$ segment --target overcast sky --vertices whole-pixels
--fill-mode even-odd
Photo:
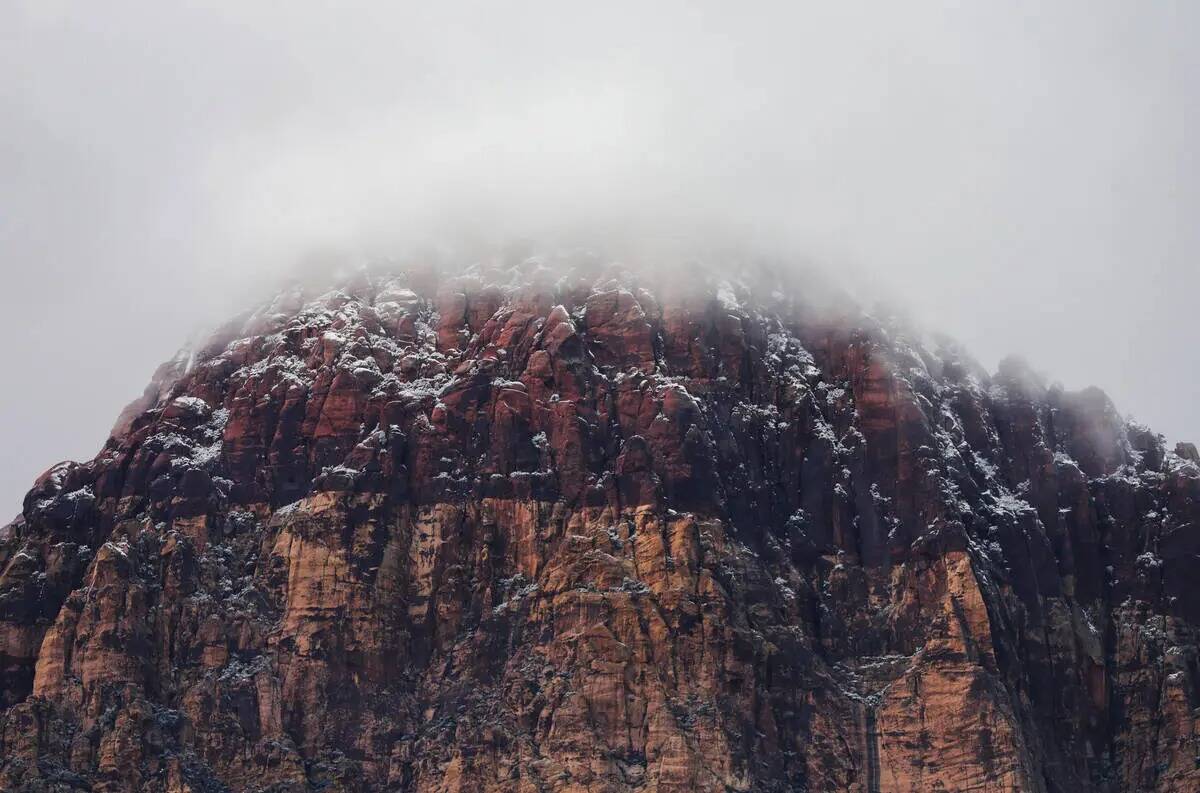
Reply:
[[[438,3],[70,2],[9,0],[0,4],[0,309],[4,328],[0,391],[0,518],[9,518],[36,474],[60,459],[95,455],[119,411],[188,337],[242,307],[248,285],[315,251],[352,249],[440,224],[484,223],[521,233],[633,218],[652,228],[721,223],[786,243],[831,268],[855,270],[895,295],[926,323],[960,338],[989,369],[1008,353],[1019,354],[1068,387],[1102,386],[1120,407],[1172,438],[1200,439],[1200,356],[1196,344],[1200,238],[1197,143],[1200,139],[1200,4],[1194,2],[758,3]]]

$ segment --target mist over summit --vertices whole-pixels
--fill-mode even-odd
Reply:
[[[172,5],[120,0],[104,14],[83,14],[69,3],[17,1],[0,10],[0,163],[0,242],[14,381],[36,376],[44,387],[5,389],[0,413],[23,417],[0,426],[4,447],[19,450],[4,473],[0,492],[15,503],[45,458],[85,457],[102,438],[95,434],[185,337],[222,321],[249,287],[324,249],[393,256],[413,236],[474,233],[542,239],[581,229],[604,240],[636,227],[688,238],[725,227],[836,271],[853,269],[929,325],[962,339],[989,368],[1015,352],[1074,388],[1098,384],[1123,407],[1175,438],[1198,436],[1190,401],[1199,367],[1188,335],[1197,291],[1196,136],[1194,9],[1174,2],[1140,10],[1109,2],[967,9],[926,2],[890,11],[866,4],[757,3],[745,12],[713,3],[612,4],[595,9],[544,2],[443,4],[429,8],[293,2],[286,13],[258,2]],[[80,377],[93,384],[89,401],[70,396]],[[83,338],[122,354],[103,355]]]
[[[755,2],[397,4],[113,1],[100,14],[58,0],[15,0],[0,7],[0,307],[5,323],[0,424],[0,534],[0,788],[35,793],[374,793],[628,793],[966,790],[1172,793],[1199,789],[1200,455],[1196,450],[1197,176],[1197,8],[1181,3],[838,4]]]

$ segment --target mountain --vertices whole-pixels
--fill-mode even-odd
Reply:
[[[900,319],[872,316],[814,280],[756,265],[631,273],[594,257],[496,258],[468,268],[382,267],[350,273],[329,289],[297,286],[219,331],[207,345],[163,365],[94,461],[56,464],[36,481],[17,520],[0,532],[0,788],[11,791],[479,791],[483,793],[749,791],[1178,791],[1200,791],[1200,456],[1120,417],[1101,391],[1064,392],[1013,360],[989,376],[949,340],[928,340]]]

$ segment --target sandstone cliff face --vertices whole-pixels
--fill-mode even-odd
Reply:
[[[702,791],[1192,791],[1199,790],[1200,470],[1193,447],[1169,451],[1152,432],[1124,423],[1101,392],[1052,389],[1015,363],[988,377],[951,346],[922,344],[897,324],[806,304],[803,282],[753,290],[703,277],[652,283],[587,263],[484,265],[456,277],[425,272],[361,274],[320,296],[296,290],[218,333],[207,348],[165,366],[93,462],[55,465],[29,491],[21,518],[0,533],[0,789],[38,791],[463,791],[596,793]]]

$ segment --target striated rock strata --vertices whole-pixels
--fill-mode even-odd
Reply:
[[[94,461],[55,465],[28,492],[21,517],[0,533],[0,789],[16,791],[341,791],[665,793],[679,791],[1199,791],[1200,468],[1194,446],[1165,449],[1161,436],[1123,421],[1100,391],[1063,392],[1011,362],[989,377],[959,351],[844,305],[814,304],[803,280],[749,287],[703,275],[645,280],[592,262],[492,262],[452,276],[424,270],[360,273],[324,294],[296,289],[219,332],[208,346],[163,367]]]

